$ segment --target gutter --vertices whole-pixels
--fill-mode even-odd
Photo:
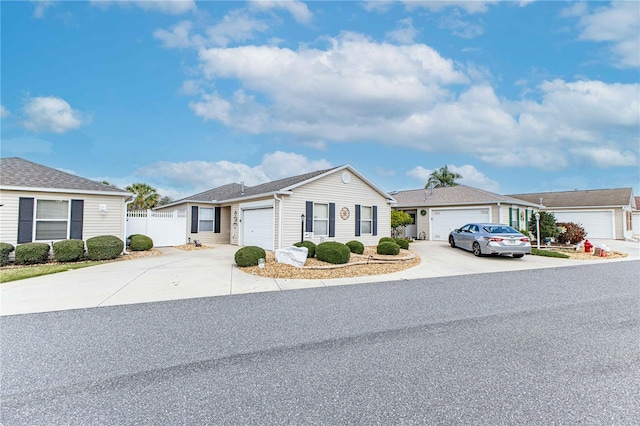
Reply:
[[[282,206],[283,200],[279,198],[278,198],[276,193],[273,194],[274,198],[274,199],[278,201],[278,249],[282,249],[282,239],[283,219],[283,211]]]

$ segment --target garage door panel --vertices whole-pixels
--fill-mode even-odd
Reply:
[[[571,222],[581,224],[587,233],[587,238],[614,239],[613,228],[613,211],[566,211],[564,212],[553,212],[557,222]]]
[[[243,215],[243,246],[257,246],[267,250],[273,250],[273,243],[274,227],[273,208],[263,208],[259,209],[244,210]]]
[[[436,209],[432,210],[432,240],[446,241],[450,232],[455,229],[459,228],[468,223],[473,222],[483,223],[490,222],[490,217],[489,208],[484,208],[480,209],[444,209],[440,210]]]

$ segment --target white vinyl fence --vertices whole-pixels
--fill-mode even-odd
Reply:
[[[126,232],[127,236],[134,234],[141,234],[149,236],[153,241],[155,247],[175,246],[186,244],[187,218],[186,210],[179,210],[158,212],[149,210],[133,210],[127,212],[127,217]]]

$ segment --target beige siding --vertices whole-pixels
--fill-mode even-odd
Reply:
[[[36,199],[61,200],[84,200],[83,231],[83,240],[100,235],[114,235],[121,239],[124,239],[124,220],[125,198],[118,196],[59,193],[16,191],[1,190],[0,195],[0,204],[4,204],[0,208],[0,241],[15,245],[17,241],[19,197],[31,197]],[[100,205],[106,205],[107,209],[105,213],[100,213]]]
[[[230,232],[231,236],[230,239],[230,243],[234,245],[239,245],[239,238],[241,222],[241,213],[238,202],[231,205],[231,227]]]
[[[615,234],[615,239],[621,239],[619,240],[625,239],[626,219],[624,212],[622,208],[614,208]]]
[[[226,244],[230,244],[230,207],[221,207],[220,212],[220,233],[216,233],[212,231],[199,232],[195,233],[191,233],[191,220],[192,206],[215,209],[216,206],[209,204],[188,203],[183,205],[175,206],[175,209],[187,208],[187,219],[186,232],[187,238],[189,238],[192,243],[196,240],[205,245]]]
[[[335,227],[336,233],[334,238],[324,237],[325,241],[331,240],[345,243],[351,240],[359,240],[366,246],[376,245],[381,237],[390,236],[390,213],[391,209],[386,198],[362,180],[352,173],[349,183],[342,183],[341,173],[334,173],[304,185],[293,190],[293,195],[280,197],[284,198],[282,247],[286,247],[300,241],[301,225],[301,214],[306,214],[306,201],[311,201],[315,203],[335,203],[336,211]],[[377,236],[367,235],[355,236],[355,204],[366,206],[377,206],[378,211],[377,230]],[[343,220],[339,214],[344,206],[350,211],[349,219]],[[321,238],[315,236],[308,239],[317,244],[321,242]]]
[[[418,208],[416,217],[417,227],[417,237],[420,239],[423,235],[424,239],[428,239],[430,234],[430,224],[429,220],[430,214],[428,208]],[[423,209],[427,212],[423,216],[421,212]]]

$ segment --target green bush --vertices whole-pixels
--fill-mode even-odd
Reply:
[[[344,244],[337,242],[325,242],[320,244],[316,248],[316,255],[317,259],[328,263],[335,264],[344,264],[349,262],[351,252],[349,248]]]
[[[0,243],[0,266],[5,266],[8,262],[8,257],[10,253],[14,250],[14,246],[10,244],[6,243]]]
[[[257,266],[260,258],[266,259],[266,254],[265,250],[259,247],[255,246],[246,246],[241,248],[236,252],[234,257],[236,264],[240,267]]]
[[[395,255],[399,254],[400,250],[400,246],[394,242],[392,241],[382,241],[377,247],[377,252],[378,254],[387,255]]]
[[[25,265],[46,263],[48,261],[50,246],[45,243],[25,243],[17,246],[15,250],[15,263],[19,265]]]
[[[306,241],[295,243],[294,246],[299,247],[307,247],[308,249],[308,253],[307,257],[312,259],[315,255],[316,249],[316,244],[311,241]]]
[[[130,240],[129,245],[130,250],[135,251],[145,251],[150,250],[153,246],[153,242],[151,238],[145,235],[136,234],[129,237]]]
[[[364,250],[364,246],[361,242],[354,240],[353,240],[346,243],[346,246],[350,249],[351,253],[359,254],[363,254]]]
[[[395,242],[394,238],[388,237],[383,237],[379,240],[378,244],[385,242]]]
[[[581,224],[577,224],[572,222],[566,223],[557,223],[561,230],[561,233],[558,235],[557,240],[560,243],[564,244],[568,243],[572,244],[576,244],[584,240],[587,234],[584,228]]]
[[[86,243],[89,260],[108,260],[113,259],[120,255],[124,248],[124,242],[117,237],[110,235],[104,235],[87,239]]]
[[[59,241],[53,244],[53,253],[55,261],[64,262],[74,262],[84,260],[84,243],[82,240],[74,239],[66,240]]]
[[[400,248],[407,250],[409,249],[409,241],[403,238],[396,238],[394,241],[396,244],[400,246]]]

